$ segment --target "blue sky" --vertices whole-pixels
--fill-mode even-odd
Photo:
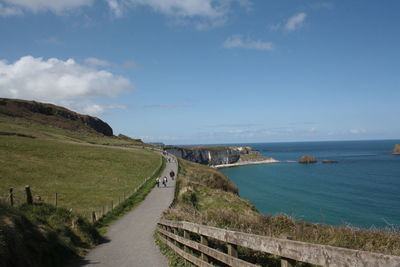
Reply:
[[[0,96],[49,102],[65,106],[76,111],[97,116],[109,123],[117,134],[121,133],[148,141],[159,141],[169,144],[224,143],[377,139],[399,139],[400,132],[398,104],[400,97],[400,2],[393,0],[384,2],[360,0],[342,1],[189,0],[0,0]]]

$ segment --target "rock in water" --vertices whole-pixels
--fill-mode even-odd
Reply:
[[[338,163],[338,161],[330,160],[323,160],[322,163]]]
[[[396,144],[392,152],[393,155],[400,155],[400,144]]]
[[[316,163],[317,161],[314,157],[306,155],[304,156],[302,156],[298,161],[299,163],[304,164]]]

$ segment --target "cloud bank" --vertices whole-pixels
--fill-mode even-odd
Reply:
[[[89,6],[93,4],[93,0],[2,0],[9,4],[9,8],[13,8],[15,9],[19,8],[30,11],[36,13],[40,12],[51,11],[57,13],[61,13],[65,11],[77,8],[84,6]]]
[[[0,60],[0,95],[4,97],[43,101],[58,104],[63,103],[69,103],[72,107],[74,102],[78,108],[83,99],[87,102],[86,106],[90,105],[93,109],[86,109],[90,114],[95,115],[104,112],[104,109],[94,107],[93,104],[88,102],[91,98],[102,97],[115,97],[125,91],[132,89],[133,87],[130,81],[123,77],[115,75],[110,72],[79,64],[72,59],[65,60],[65,61],[55,58],[51,58],[46,60],[42,58],[35,58],[31,56],[24,56],[12,63],[8,63],[4,60]],[[80,111],[85,110],[85,108],[81,108]]]

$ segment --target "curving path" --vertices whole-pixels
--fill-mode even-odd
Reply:
[[[161,253],[154,241],[153,234],[157,222],[161,216],[163,210],[167,209],[173,200],[175,187],[175,180],[169,179],[169,173],[172,169],[177,175],[178,168],[174,158],[166,156],[167,160],[169,157],[173,162],[169,163],[167,162],[166,167],[161,177],[168,176],[168,185],[165,189],[161,184],[160,188],[155,187],[140,205],[110,226],[105,237],[109,242],[104,243],[91,250],[87,256],[81,261],[73,266],[129,267],[137,267],[152,266],[157,267],[168,266],[167,260]]]

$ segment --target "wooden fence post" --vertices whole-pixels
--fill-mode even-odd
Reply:
[[[186,230],[184,230],[184,238],[190,240],[190,235],[188,231]],[[185,245],[184,247],[184,251],[188,253],[190,252],[188,247]]]
[[[27,204],[31,204],[29,205],[33,204],[32,193],[31,194],[30,186],[28,185],[25,186],[26,198]]]
[[[282,256],[281,261],[281,267],[295,267],[296,265],[296,261],[292,259],[287,258],[283,258]],[[291,240],[293,240],[293,237],[289,236],[287,236],[286,239]]]
[[[173,232],[175,235],[179,235],[178,232],[177,228],[173,228]],[[178,241],[174,240],[174,244],[177,246],[178,245]]]
[[[200,243],[203,245],[208,246],[208,240],[206,236],[202,235],[200,237]],[[201,254],[201,259],[206,262],[208,262],[208,258],[206,254],[202,253]]]
[[[113,199],[111,202],[111,212],[113,209]]]
[[[58,202],[58,194],[56,191],[55,196],[55,205],[57,208]]]
[[[228,243],[227,245],[228,249],[228,255],[229,255],[236,258],[238,257],[237,246],[237,245],[232,244]]]
[[[296,265],[296,261],[291,259],[285,258],[281,258],[281,267],[295,267]]]
[[[103,204],[102,209],[102,216],[105,216],[105,208]]]
[[[14,206],[14,201],[13,188],[10,188],[9,191],[9,197],[10,205],[13,206]]]
[[[92,213],[92,223],[95,223],[96,221],[96,214],[94,210]]]

